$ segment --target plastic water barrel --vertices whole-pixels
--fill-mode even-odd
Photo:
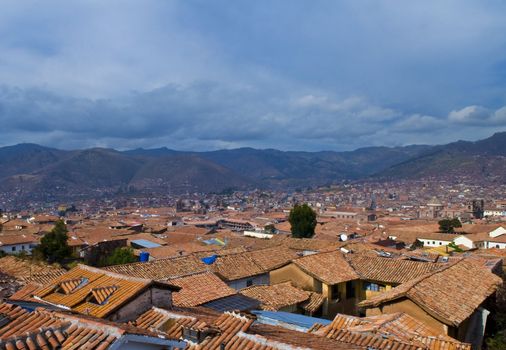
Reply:
[[[149,261],[149,252],[141,252],[139,256],[139,261],[141,262],[145,262]]]

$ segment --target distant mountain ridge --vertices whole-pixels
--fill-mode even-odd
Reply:
[[[499,132],[486,139],[480,140],[475,142],[465,141],[460,141],[438,146],[434,146],[415,157],[406,160],[374,174],[374,178],[385,179],[405,179],[428,178],[452,178],[466,176],[475,180],[484,181],[493,181],[501,183],[506,183],[506,132]]]
[[[101,191],[118,191],[122,190],[145,191],[152,193],[219,192],[229,188],[240,189],[262,188],[281,189],[325,185],[347,180],[373,179],[380,180],[454,176],[465,173],[479,180],[506,181],[506,132],[500,132],[486,139],[474,142],[460,141],[438,146],[416,145],[401,147],[369,147],[346,152],[321,151],[317,152],[282,151],[271,149],[260,150],[251,148],[198,152],[175,151],[165,147],[154,149],[139,149],[124,151],[100,148],[66,151],[33,144],[22,144],[0,148],[0,191],[30,194],[44,193],[49,196],[57,196],[63,193],[84,196],[92,196]]]

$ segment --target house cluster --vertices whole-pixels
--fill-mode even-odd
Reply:
[[[67,271],[53,267],[33,266],[27,261],[3,272],[19,282],[19,288],[4,299],[0,309],[5,318],[0,325],[0,349],[301,349],[406,349],[421,350],[452,349],[463,350],[478,349],[481,344],[489,315],[494,312],[494,295],[503,280],[493,272],[502,267],[501,261],[474,257],[428,258],[416,253],[382,253],[365,243],[341,243],[337,245],[310,239],[293,239],[274,246],[238,251],[215,250],[99,268],[80,264]],[[0,269],[13,263],[24,260],[9,256],[0,259]]]
[[[421,234],[417,239],[426,247],[435,247],[446,246],[453,244],[466,250],[477,249],[490,249],[494,248],[501,249],[506,249],[506,230],[502,225],[490,231],[465,234],[447,234],[441,233]]]
[[[346,184],[343,193],[296,193],[288,197],[261,194],[230,195],[227,203],[215,207],[212,201],[181,201],[178,207],[103,209],[93,213],[75,212],[64,217],[68,230],[68,243],[72,250],[72,263],[64,267],[34,262],[26,257],[60,217],[50,215],[12,215],[2,220],[0,248],[7,256],[0,258],[0,298],[0,349],[349,349],[378,350],[402,349],[423,350],[468,350],[480,348],[497,312],[496,295],[502,284],[502,249],[506,248],[506,229],[497,222],[473,218],[473,213],[481,204],[471,205],[467,198],[451,203],[425,198],[399,212],[387,210],[385,204],[396,206],[409,200],[413,194],[401,193],[402,188],[384,189],[375,196],[357,192]],[[287,204],[307,199],[318,214],[314,238],[291,238]],[[104,267],[103,260],[117,248],[131,247],[139,262]],[[471,221],[451,234],[438,233],[437,220],[442,217],[461,217],[466,213]],[[421,207],[429,214],[412,221]],[[347,196],[352,206],[335,203]],[[258,210],[258,202],[276,210]],[[466,192],[460,188],[457,197]]]

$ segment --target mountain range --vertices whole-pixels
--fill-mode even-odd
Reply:
[[[88,196],[105,191],[147,191],[151,193],[218,192],[228,189],[249,189],[253,188],[290,189],[331,184],[347,180],[377,180],[439,178],[465,176],[477,181],[491,181],[506,182],[506,132],[500,132],[486,139],[474,142],[461,141],[439,146],[415,145],[400,147],[369,147],[346,152],[323,151],[319,152],[303,152],[245,148],[204,152],[177,151],[166,148],[119,151],[113,149],[97,148],[67,151],[31,144],[21,144],[0,148],[0,192],[13,192],[24,194],[44,193],[53,196],[64,193]]]

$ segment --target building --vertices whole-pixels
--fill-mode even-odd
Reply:
[[[276,284],[284,282],[291,281],[293,285],[301,289],[318,293],[323,295],[324,299],[322,307],[322,315],[325,317],[332,317],[337,313],[344,313],[355,314],[357,311],[355,306],[360,288],[358,281],[360,277],[348,263],[340,251],[333,251],[324,253],[314,254],[295,259],[291,262],[281,267],[270,272],[270,278],[271,284]]]
[[[38,239],[36,236],[29,234],[11,234],[7,235],[0,235],[0,251],[6,254],[17,254],[24,253],[30,255],[32,251],[38,244]]]
[[[502,279],[473,261],[462,259],[454,263],[450,263],[444,268],[402,284],[397,287],[359,303],[360,307],[365,309],[367,316],[379,315],[400,312],[406,313],[417,319],[433,329],[439,332],[461,341],[473,343],[473,348],[480,349],[487,319],[493,305],[493,297],[496,290],[502,283]]]
[[[421,244],[422,242],[424,247],[436,247],[445,246],[453,242],[456,237],[458,237],[454,234],[436,233],[427,233],[421,235],[417,237],[417,240],[421,242]]]
[[[172,306],[172,292],[179,291],[179,287],[166,283],[158,282],[148,279],[144,279],[121,275],[84,265],[79,265],[73,269],[40,288],[25,294],[24,300],[35,301],[79,313],[109,320],[122,322],[133,319],[153,306],[168,307]]]
[[[303,313],[311,316],[320,315],[321,307],[324,301],[325,300],[321,294],[302,290],[293,286],[291,282],[284,282],[279,284],[271,285],[251,286],[238,291],[242,294],[246,296],[260,301],[260,307],[262,310],[275,311],[281,311],[295,313]]]
[[[339,339],[354,344],[366,345],[371,349],[383,350],[398,349],[409,349],[418,350],[423,349],[438,350],[442,349],[453,350],[471,350],[471,344],[460,342],[429,327],[406,313],[394,313],[375,316],[365,317],[361,318],[347,315],[339,314],[335,317],[331,323],[327,325],[316,324],[308,331],[312,334],[332,339]]]
[[[139,328],[123,324],[110,322],[90,317],[84,317],[63,311],[52,311],[42,308],[31,311],[14,304],[6,303],[0,303],[0,312],[2,316],[0,326],[0,349],[28,349],[32,350],[61,349],[72,349],[105,350],[110,349],[131,350],[135,349],[144,350],[166,350],[181,349],[187,347],[185,342],[177,340]]]

